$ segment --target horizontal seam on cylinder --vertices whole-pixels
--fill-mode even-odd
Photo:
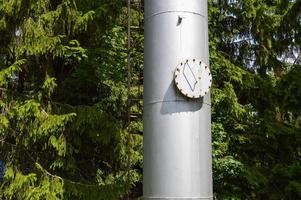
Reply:
[[[213,197],[214,196],[202,197],[151,197],[143,196],[143,199],[147,198],[148,199],[181,199],[179,200],[184,199],[212,199]]]
[[[188,13],[201,16],[201,17],[206,19],[208,18],[203,15],[199,13],[190,11],[178,11],[174,10],[176,11],[167,11],[155,13],[145,18],[145,22],[149,20],[151,18],[162,14],[171,13],[178,13],[176,12],[181,13]]]
[[[185,100],[171,100],[167,101],[154,101],[146,103],[144,101],[144,105],[157,104],[157,103],[172,102],[188,102]],[[209,106],[211,106],[211,104],[206,102],[203,102],[201,103]]]

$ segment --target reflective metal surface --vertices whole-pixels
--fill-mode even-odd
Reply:
[[[145,0],[145,32],[144,109],[144,154],[143,187],[144,199],[212,199],[211,139],[210,128],[211,120],[210,93],[203,98],[197,99],[190,99],[181,94],[177,89],[173,80],[176,67],[181,60],[198,58],[209,65],[208,46],[207,7],[207,1],[203,0]]]

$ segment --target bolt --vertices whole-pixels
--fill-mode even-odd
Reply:
[[[178,16],[178,20],[177,25],[180,25],[182,22],[183,17],[182,16]]]

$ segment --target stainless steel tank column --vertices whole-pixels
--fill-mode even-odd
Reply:
[[[193,91],[191,85],[204,84],[199,82],[204,75],[200,68],[199,71],[192,71],[199,67],[209,68],[207,0],[145,0],[145,33],[144,88],[144,158],[143,181],[143,191],[144,199],[213,199],[212,182],[211,137],[211,117],[210,92],[204,92],[204,97],[195,96],[192,90],[190,96],[178,88],[175,79],[176,70],[182,73],[178,67],[183,66],[183,78]]]

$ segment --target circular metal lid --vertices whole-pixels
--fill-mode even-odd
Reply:
[[[184,61],[183,61],[176,67],[175,76],[175,83],[180,92],[184,95],[190,98],[200,98],[205,96],[209,91],[211,87],[212,80],[212,76],[209,68],[205,63],[198,59],[188,59]]]

